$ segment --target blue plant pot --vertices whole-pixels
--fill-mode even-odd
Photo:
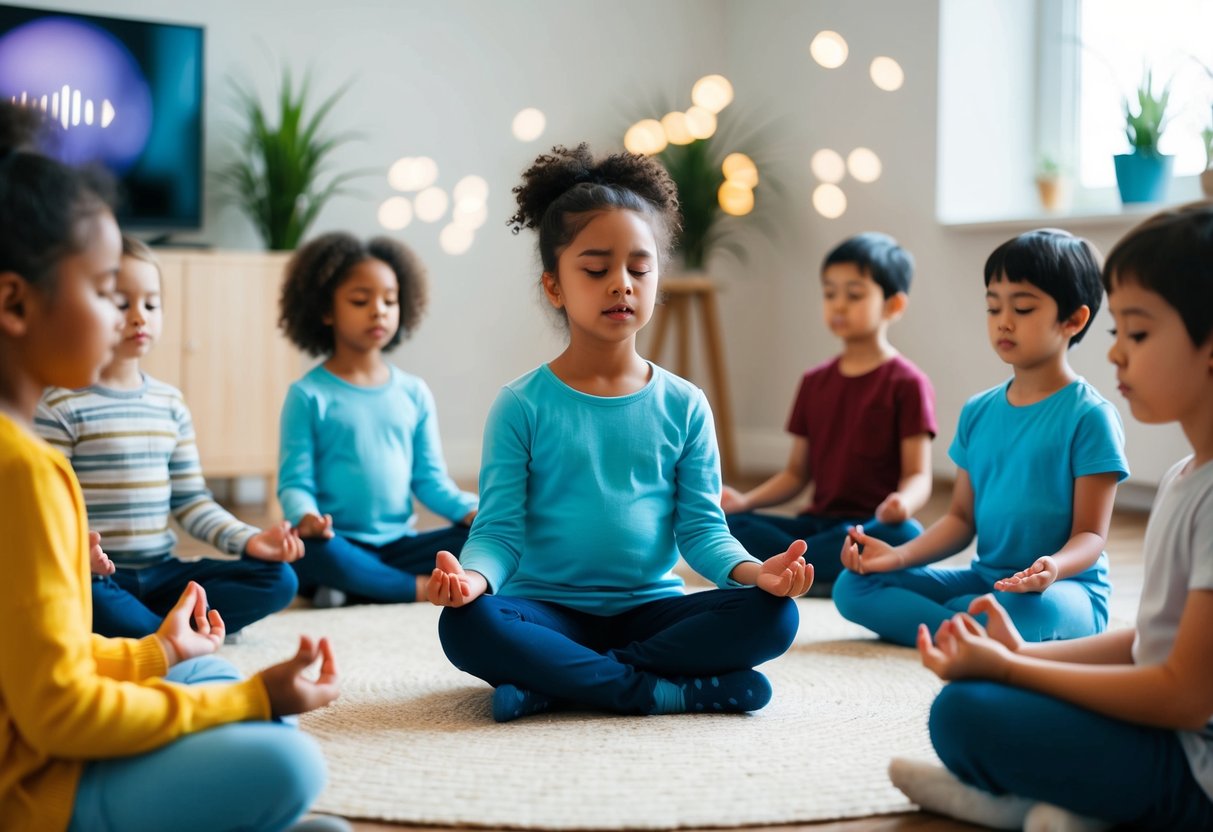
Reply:
[[[1115,170],[1122,204],[1158,202],[1164,198],[1171,175],[1173,157],[1136,152],[1134,153],[1114,156]]]

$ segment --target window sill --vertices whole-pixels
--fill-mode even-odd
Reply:
[[[1085,228],[1098,228],[1116,230],[1127,230],[1146,218],[1172,205],[1169,203],[1142,203],[1129,206],[1119,206],[1113,210],[1098,211],[1040,212],[1035,213],[1027,212],[1014,216],[962,221],[939,221],[942,228],[959,232],[976,232],[997,231],[1020,232],[1044,227]]]

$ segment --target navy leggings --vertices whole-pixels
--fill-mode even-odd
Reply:
[[[293,572],[281,562],[267,562],[245,556],[238,560],[203,559],[187,562],[171,559],[161,563],[136,569],[119,567],[112,576],[92,579],[93,630],[102,636],[140,638],[156,632],[163,618],[175,604],[189,581],[197,581],[206,591],[209,606],[221,613],[228,633],[234,633],[246,626],[286,607],[296,595],[297,582]]]
[[[808,546],[805,559],[814,566],[814,582],[818,585],[834,583],[842,569],[840,555],[849,527],[862,524],[866,533],[893,545],[899,545],[921,534],[923,527],[914,519],[895,524],[883,524],[872,518],[858,517],[839,517],[804,514],[793,517],[750,512],[727,515],[730,532],[753,557],[765,560],[785,551],[795,539],[804,539]]]
[[[653,690],[658,678],[710,675],[752,668],[785,652],[794,640],[799,620],[795,602],[753,588],[712,590],[648,602],[616,615],[605,616],[582,612],[555,603],[485,594],[465,607],[444,609],[438,630],[444,651],[455,666],[495,686],[508,683],[565,701],[626,714],[648,714],[655,709]]]
[[[929,725],[932,742],[942,762],[960,779],[993,794],[1009,794],[1050,803],[1086,816],[1139,828],[1179,830],[1213,829],[1213,804],[1195,780],[1175,731],[1137,725],[1106,717],[1046,695],[985,681],[965,681],[946,684],[932,706]]]
[[[378,603],[411,602],[416,600],[416,575],[429,575],[435,567],[436,554],[445,549],[458,557],[468,537],[468,527],[461,525],[454,525],[442,529],[406,536],[381,546],[364,544],[336,535],[330,539],[312,538],[305,539],[305,556],[292,564],[298,577],[300,592],[310,596],[319,585],[344,591],[352,603]]]

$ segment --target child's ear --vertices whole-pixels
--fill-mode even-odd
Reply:
[[[542,275],[542,284],[545,295],[554,308],[563,308],[563,300],[560,290],[560,285],[555,275],[550,272],[545,271]]]
[[[1091,312],[1090,307],[1086,305],[1082,305],[1068,318],[1062,324],[1063,331],[1068,337],[1072,338],[1084,329],[1091,317]]]
[[[0,274],[0,331],[11,337],[20,337],[27,331],[28,306],[32,289],[29,283],[15,272],[7,271]]]
[[[888,320],[895,320],[903,314],[908,305],[908,295],[904,292],[898,292],[885,299],[884,308],[884,317]]]

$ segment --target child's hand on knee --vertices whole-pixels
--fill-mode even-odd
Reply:
[[[995,582],[993,588],[998,591],[1022,593],[1035,592],[1042,592],[1055,582],[1059,575],[1059,568],[1054,558],[1050,556],[1042,556],[1027,569],[1016,573],[1008,578]]]
[[[328,638],[322,638],[315,644],[309,636],[300,636],[300,646],[294,657],[282,663],[266,668],[258,674],[265,686],[270,703],[272,715],[276,717],[303,713],[328,705],[339,696],[337,668]],[[319,658],[321,662],[319,674],[314,682],[303,675]]]
[[[177,602],[167,615],[155,634],[165,652],[170,667],[182,661],[214,653],[222,644],[227,631],[218,610],[208,610],[206,594],[202,586],[196,582],[190,581]]]
[[[876,509],[875,516],[879,522],[892,525],[902,523],[910,519],[910,512],[900,492],[893,492],[887,496]]]
[[[841,554],[841,561],[844,568],[862,575],[867,574],[900,570],[905,567],[904,555],[899,547],[893,547],[878,539],[863,533],[863,526],[855,526],[850,529],[844,542]],[[863,547],[862,553],[859,546]]]
[[[984,628],[968,614],[958,613],[940,625],[933,642],[927,625],[919,624],[917,645],[923,665],[934,672],[945,681],[970,678],[988,679],[1004,682],[1009,666],[1010,652],[1003,644],[988,636]]]
[[[301,538],[314,538],[329,539],[334,536],[332,516],[327,513],[322,517],[314,513],[308,513],[303,515],[296,526],[296,530]]]
[[[442,551],[437,554],[435,570],[431,573],[426,589],[426,596],[430,603],[439,606],[460,607],[472,602],[487,589],[487,582],[483,576],[476,572],[466,572],[453,554],[448,551]]]
[[[786,551],[767,560],[761,566],[756,584],[758,588],[778,597],[797,597],[807,592],[813,582],[814,572],[813,566],[805,562],[804,555],[807,550],[807,544],[802,540],[795,540]]]
[[[1018,651],[1024,643],[1023,639],[1006,610],[995,598],[992,594],[987,593],[973,600],[968,609],[969,614],[973,616],[984,614],[987,618],[985,629],[987,635],[1002,644],[1013,652]]]
[[[292,529],[288,522],[283,521],[250,537],[245,547],[245,554],[255,559],[272,562],[291,563],[304,556],[304,545],[297,529]]]

